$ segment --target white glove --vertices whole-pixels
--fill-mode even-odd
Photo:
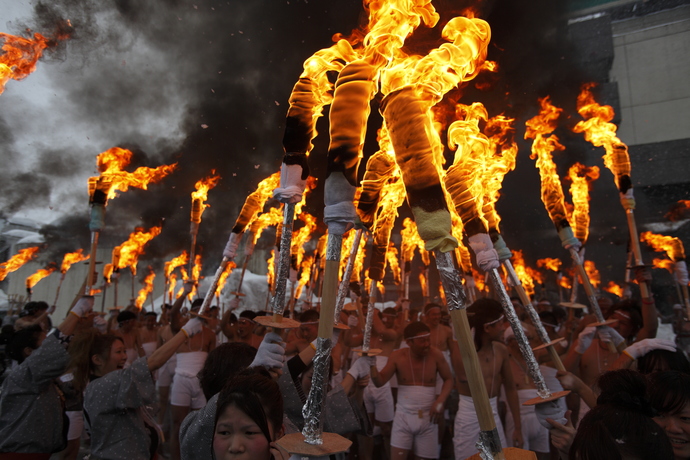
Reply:
[[[672,352],[676,352],[675,342],[664,339],[654,338],[645,339],[628,346],[623,352],[634,360],[638,359],[653,350],[664,350]]]
[[[94,296],[89,296],[83,295],[77,302],[70,312],[81,318],[85,316],[92,311],[94,303]]]
[[[535,413],[538,420],[541,425],[548,429],[554,428],[545,418],[550,418],[555,421],[564,425],[568,422],[565,416],[566,409],[560,405],[558,400],[546,401],[548,402],[540,403],[535,405]]]
[[[202,331],[203,324],[199,318],[191,318],[181,329],[188,337],[192,337],[194,335]]]
[[[106,334],[107,332],[107,321],[101,316],[95,316],[93,320],[93,324],[96,329],[102,334]]]
[[[230,311],[232,311],[238,308],[241,300],[239,297],[235,297],[231,299],[228,305],[229,312]]]
[[[356,380],[358,380],[363,377],[369,375],[370,371],[370,363],[367,357],[361,357],[355,361],[355,362],[347,372],[349,374]]]
[[[597,332],[599,339],[605,342],[612,342],[617,348],[619,344],[624,342],[625,340],[616,330],[608,326],[598,327]]]
[[[587,326],[578,336],[578,342],[575,351],[580,354],[584,354],[584,353],[591,345],[593,340],[596,333],[596,327],[592,326]]]
[[[353,328],[358,326],[359,322],[359,320],[357,316],[355,315],[350,315],[348,316],[347,325],[351,328]]]
[[[284,343],[281,336],[274,332],[270,332],[265,335],[259,347],[255,357],[249,367],[255,367],[262,366],[268,368],[282,368],[285,356],[285,352]]]

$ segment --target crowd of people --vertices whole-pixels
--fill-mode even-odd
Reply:
[[[0,396],[0,459],[123,459],[288,459],[291,455],[279,445],[282,435],[301,431],[305,423],[304,406],[311,387],[319,321],[319,307],[305,304],[298,315],[299,328],[270,331],[255,320],[262,312],[236,298],[222,312],[217,306],[201,312],[202,299],[188,301],[194,283],[186,283],[184,292],[160,314],[129,308],[111,310],[108,317],[93,312],[93,297],[83,296],[56,328],[52,328],[49,306],[43,302],[28,302],[21,318],[5,318],[3,331],[13,363],[4,375]],[[602,297],[600,305],[610,324],[593,326],[597,319],[580,311],[570,313],[545,299],[533,302],[566,370],[558,372],[549,352],[534,351],[550,391],[570,390],[571,394],[552,405],[522,405],[538,394],[518,342],[498,301],[482,297],[467,308],[481,371],[502,446],[531,450],[538,459],[690,459],[690,367],[685,348],[687,322],[681,310],[678,317],[677,342],[656,338],[658,315],[652,298],[614,302]],[[477,454],[480,427],[461,354],[444,304],[413,305],[403,298],[393,307],[374,310],[369,347],[381,353],[361,355],[353,350],[363,345],[368,300],[352,295],[339,318],[349,329],[334,328],[329,383],[323,415],[324,431],[338,433],[354,442],[348,451],[334,455],[339,459],[465,459]],[[518,299],[512,301],[531,347],[542,343]]]

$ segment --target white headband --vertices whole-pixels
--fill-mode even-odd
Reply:
[[[407,338],[404,340],[410,340],[419,338],[428,337],[432,334],[429,333],[424,333],[419,335]]]
[[[492,325],[501,321],[504,320],[505,316],[506,315],[501,315],[499,318],[493,321],[485,323],[485,325]]]

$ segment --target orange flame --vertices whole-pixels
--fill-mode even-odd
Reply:
[[[307,198],[310,194],[316,187],[317,183],[317,178],[310,175],[307,179],[305,189],[300,202],[295,205],[295,215],[298,216],[302,213],[302,209],[306,202]]]
[[[483,203],[484,205],[483,212],[490,230],[499,230],[500,218],[496,210],[495,205],[499,197],[505,175],[515,169],[518,147],[513,137],[515,130],[513,124],[515,120],[499,115],[488,119],[484,131],[489,140],[490,152],[483,181],[484,191]]]
[[[644,232],[640,234],[640,241],[647,244],[657,252],[666,252],[667,256],[673,261],[685,260],[685,255],[683,243],[679,238],[654,234],[651,232]]]
[[[596,86],[593,82],[583,85],[582,90],[577,99],[578,112],[585,119],[576,124],[572,131],[585,134],[585,139],[596,146],[605,148],[604,163],[607,168],[611,170],[620,189],[619,179],[624,176],[630,176],[631,168],[627,146],[616,136],[617,126],[611,122],[615,114],[612,106],[601,106],[594,99],[591,89]]]
[[[105,264],[103,271],[103,276],[107,283],[111,283],[111,278],[114,268],[113,264],[111,263],[107,263],[109,264]]]
[[[38,282],[51,274],[57,270],[57,265],[51,262],[47,267],[43,269],[39,269],[37,272],[30,276],[26,280],[26,287],[29,289],[33,288]]]
[[[360,240],[360,244],[354,264],[351,280],[360,283],[361,281],[361,276],[363,269],[364,262],[366,253],[365,248],[366,248],[367,240],[366,234],[363,234]]]
[[[4,280],[6,276],[10,273],[15,271],[25,264],[33,259],[36,255],[39,250],[39,247],[32,247],[19,250],[18,253],[13,256],[7,261],[0,264],[0,281]]]
[[[584,260],[584,267],[590,281],[593,287],[596,288],[601,284],[601,279],[600,274],[596,267],[594,262],[590,260]]]
[[[574,235],[584,244],[588,240],[590,219],[589,212],[589,192],[591,188],[591,183],[599,177],[599,168],[596,166],[588,167],[576,162],[569,170],[568,177],[572,182],[570,188],[574,209],[569,220],[573,228]]]
[[[428,297],[429,295],[427,279],[423,270],[419,274],[419,281],[422,292],[424,297]]]
[[[209,205],[205,203],[208,193],[208,191],[216,186],[221,178],[220,176],[216,174],[215,170],[212,170],[211,175],[196,182],[195,187],[195,191],[191,193],[192,200],[191,217],[191,221],[197,224],[201,222],[201,217],[204,211]]]
[[[175,293],[175,289],[177,282],[177,275],[173,273],[171,273],[168,278],[169,287],[168,288],[168,296],[171,300],[172,299]]]
[[[526,122],[525,139],[533,138],[531,159],[536,159],[536,165],[539,170],[541,178],[541,197],[551,219],[558,230],[568,225],[562,186],[552,156],[552,152],[566,149],[559,142],[555,135],[548,135],[557,127],[557,120],[563,110],[552,105],[548,96],[539,100],[541,109],[539,114]]]
[[[534,278],[533,280],[532,274],[533,272],[528,271],[528,267],[526,266],[522,251],[518,250],[512,250],[513,255],[512,260],[515,271],[525,291],[529,296],[534,295],[535,291]]]
[[[57,41],[68,38],[68,34],[62,34],[58,33],[55,38],[51,39],[47,38],[39,33],[35,33],[32,39],[11,35],[4,33],[0,33],[0,38],[4,43],[1,49],[5,52],[0,56],[0,95],[4,92],[5,85],[11,78],[18,81],[23,79],[36,70],[36,64],[46,48],[57,45]]]
[[[269,289],[274,285],[275,277],[275,251],[273,248],[270,252],[270,256],[267,262],[267,278]]]
[[[687,210],[690,209],[690,200],[680,200],[674,204],[670,210],[664,217],[671,221],[677,221],[683,218]]]
[[[129,150],[117,147],[113,147],[97,156],[97,165],[98,169],[101,173],[99,177],[93,177],[89,179],[92,197],[94,191],[97,189],[106,195],[108,199],[112,199],[116,197],[118,191],[126,192],[130,186],[146,190],[149,184],[158,182],[175,170],[177,163],[170,165],[163,165],[155,168],[141,167],[130,173],[122,170],[130,163],[133,153]]]
[[[479,271],[474,268],[472,268],[472,275],[475,281],[475,283],[477,290],[481,292],[486,290],[486,286],[485,279],[486,279],[484,274],[480,273]]]
[[[282,207],[271,207],[268,211],[258,215],[251,225],[251,229],[253,236],[253,244],[255,245],[258,241],[263,231],[270,226],[277,226],[283,221],[283,212]]]
[[[229,276],[232,272],[236,266],[235,262],[230,261],[226,266],[219,279],[218,283],[214,296],[219,297],[226,283]]]
[[[148,297],[153,290],[153,282],[156,275],[151,266],[148,267],[149,272],[143,281],[144,286],[139,292],[135,300],[135,304],[138,309],[141,309],[145,302]]]
[[[411,218],[405,218],[403,221],[403,229],[401,232],[402,241],[401,252],[406,262],[411,262],[414,258],[415,250],[424,247],[424,243],[417,231],[416,223]]]
[[[567,289],[571,289],[572,287],[571,279],[564,275],[558,278],[558,282],[559,286],[560,286]]]
[[[83,249],[78,249],[77,251],[72,253],[68,253],[64,255],[60,270],[62,274],[66,273],[73,264],[89,259],[89,255],[82,255]]]
[[[394,278],[394,284],[400,285],[401,281],[401,270],[398,259],[398,252],[393,242],[390,242],[386,255],[387,262],[392,273]]]
[[[121,269],[129,267],[132,272],[132,275],[136,275],[136,268],[139,256],[144,253],[144,246],[155,237],[161,233],[162,227],[152,227],[149,231],[145,231],[141,228],[137,228],[132,234],[131,232],[129,239],[114,249],[113,253],[119,252],[119,259],[117,262],[117,268]]]
[[[174,270],[178,267],[186,265],[188,262],[188,255],[186,251],[183,251],[180,255],[174,258],[169,261],[165,262],[164,267],[164,272],[166,280],[169,280]]]
[[[347,264],[351,253],[354,241],[356,230],[350,230],[343,237],[341,253],[341,258],[339,266],[339,279],[342,279]]]
[[[561,260],[556,258],[546,258],[537,260],[537,267],[541,268],[545,268],[552,271],[557,272],[559,271],[562,264]]]
[[[665,269],[669,271],[671,273],[673,273],[675,269],[675,265],[673,261],[669,259],[664,259],[654,258],[653,261],[653,268],[658,269]]]
[[[624,294],[624,292],[623,288],[612,281],[609,281],[608,285],[602,289],[605,291],[614,294],[620,298],[622,298]]]
[[[302,260],[300,277],[298,283],[295,293],[295,298],[299,298],[301,295],[303,287],[309,283],[311,275],[311,271],[314,259],[313,255],[309,255]]]
[[[317,225],[317,219],[309,213],[302,212],[298,218],[304,222],[304,225],[300,229],[293,233],[293,237],[291,247],[291,253],[296,256],[296,265],[301,266],[305,250],[303,246],[310,240]]]
[[[246,199],[239,215],[232,230],[233,233],[240,233],[245,230],[262,210],[267,200],[272,197],[273,190],[280,185],[280,170],[267,178],[263,179],[258,185],[256,190],[249,195]]]

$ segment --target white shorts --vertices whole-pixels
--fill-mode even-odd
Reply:
[[[394,402],[390,385],[387,384],[381,387],[377,388],[371,383],[364,389],[363,396],[364,403],[367,413],[373,413],[376,421],[383,422],[389,422],[393,420],[395,415],[394,408]]]
[[[68,418],[69,422],[69,426],[67,436],[67,440],[70,441],[80,439],[82,434],[84,431],[84,420],[83,411],[79,410],[80,411],[65,411],[65,413]]]
[[[539,423],[534,410],[534,406],[524,406],[522,403],[538,396],[537,391],[530,389],[525,390],[518,390],[520,407],[521,431],[524,443],[522,448],[524,449],[542,453],[550,451],[549,442],[549,431]],[[507,438],[512,440],[514,429],[514,424],[512,414],[509,409],[506,418],[505,434]]]
[[[167,387],[171,386],[175,372],[176,364],[177,362],[175,356],[174,356],[166,362],[163,366],[158,369],[157,374],[157,378],[156,383],[157,387]]]
[[[200,409],[206,405],[206,400],[197,377],[191,377],[177,373],[176,372],[171,388],[171,404],[175,406],[188,407],[193,410]]]
[[[391,432],[391,446],[401,449],[410,450],[414,447],[414,452],[416,456],[424,458],[433,459],[438,458],[438,425],[431,422],[430,418],[429,411],[425,411],[421,419],[417,413],[409,413],[398,408],[396,411]]]
[[[459,395],[459,406],[455,421],[453,442],[455,455],[455,459],[465,459],[478,453],[476,446],[479,437],[480,429],[473,401],[471,397]],[[508,447],[505,436],[502,424],[497,411],[497,398],[495,397],[489,399],[497,429],[502,445]]]

